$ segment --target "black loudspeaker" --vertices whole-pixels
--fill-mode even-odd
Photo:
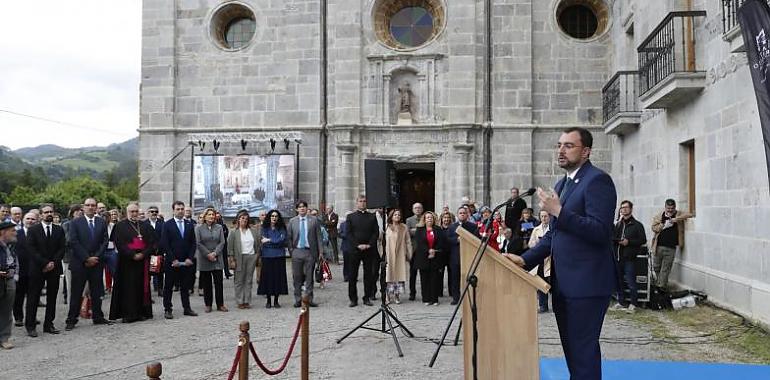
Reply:
[[[365,189],[367,200],[367,207],[372,208],[378,208],[382,207],[393,208],[398,207],[399,189],[396,177],[396,172],[394,162],[387,160],[365,159]]]

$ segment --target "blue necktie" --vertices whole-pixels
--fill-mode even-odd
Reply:
[[[299,234],[300,232],[299,243],[299,248],[303,248],[303,249],[307,247],[307,243],[305,235],[306,233],[305,218],[301,218],[300,221],[300,229]]]
[[[94,220],[92,219],[90,220],[89,221],[89,227],[90,235],[93,240],[94,237],[94,228],[95,230],[94,224]]]
[[[181,236],[184,237],[184,225],[182,221],[178,220],[177,219],[177,223],[179,231]]]
[[[559,195],[560,197],[566,194],[567,189],[575,182],[569,177],[566,177],[566,179],[563,187]]]

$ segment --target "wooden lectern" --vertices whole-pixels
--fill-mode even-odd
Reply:
[[[478,280],[476,291],[476,298],[478,314],[478,343],[477,348],[478,378],[486,380],[539,380],[539,357],[538,334],[537,301],[536,290],[547,292],[550,287],[544,280],[525,271],[514,264],[491,247],[487,247],[476,273]],[[463,301],[462,309],[464,358],[464,371],[466,380],[473,380],[472,356],[473,352],[473,335],[471,307],[472,287]],[[475,254],[481,243],[478,238],[464,229],[458,227],[457,232],[460,238],[461,258],[461,284],[465,284],[467,274]]]

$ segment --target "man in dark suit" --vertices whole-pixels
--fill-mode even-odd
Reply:
[[[515,231],[518,227],[522,212],[527,207],[527,203],[524,199],[519,197],[519,188],[515,187],[510,189],[511,194],[511,198],[516,200],[510,205],[506,207],[505,214],[504,222],[507,227]]]
[[[289,252],[292,258],[292,272],[295,302],[294,307],[301,307],[302,286],[304,285],[305,289],[305,294],[309,295],[310,301],[309,306],[316,307],[317,305],[313,300],[314,272],[315,264],[322,253],[323,246],[322,235],[318,218],[308,215],[307,202],[300,200],[296,205],[296,210],[298,215],[291,219],[287,226],[287,235],[290,239],[288,247]]]
[[[172,300],[174,283],[180,282],[180,296],[185,316],[198,316],[190,307],[189,295],[193,277],[189,275],[196,270],[193,260],[196,250],[196,243],[194,231],[194,224],[184,218],[185,206],[182,201],[175,201],[172,206],[174,217],[164,223],[161,235],[161,245],[165,255],[165,281],[163,291],[163,301],[165,312],[164,317],[172,320]]]
[[[68,238],[72,252],[72,257],[69,264],[69,269],[71,273],[71,290],[69,310],[66,322],[65,330],[69,331],[73,329],[77,323],[82,299],[82,294],[87,281],[91,297],[92,317],[93,324],[98,325],[104,324],[108,325],[113,324],[105,318],[101,308],[104,291],[103,275],[104,267],[104,256],[108,241],[106,221],[95,214],[97,203],[95,199],[89,198],[84,201],[83,206],[84,215],[71,221]]]
[[[161,237],[164,223],[163,219],[159,217],[159,211],[158,207],[153,205],[153,206],[148,207],[147,212],[149,216],[146,221],[143,222],[151,227],[154,232],[156,241],[161,241]],[[158,295],[162,297],[163,291],[163,270],[158,273],[152,273],[153,281],[153,286]],[[159,244],[152,256],[163,255],[162,249]]]
[[[46,284],[46,307],[43,331],[52,334],[58,334],[60,331],[54,327],[53,323],[55,316],[56,301],[59,285],[59,276],[63,273],[62,266],[62,260],[66,246],[66,241],[64,231],[60,226],[53,224],[53,206],[44,204],[41,208],[42,222],[29,228],[27,238],[27,252],[29,256],[29,289],[26,310],[25,326],[30,337],[37,337],[36,325],[37,303],[42,291],[43,284]]]
[[[513,231],[509,228],[506,227],[503,231],[504,239],[500,246],[499,253],[505,253],[520,254],[521,252],[520,245],[521,247],[520,240],[518,245],[516,240],[513,236]]]
[[[555,192],[539,189],[537,194],[540,201],[540,207],[552,216],[549,230],[536,246],[520,256],[507,256],[519,265],[531,269],[536,265],[541,264],[548,255],[552,255],[552,281],[553,307],[567,364],[572,380],[601,379],[601,360],[599,338],[603,321],[611,295],[617,285],[612,249],[613,218],[616,201],[616,193],[614,183],[608,174],[592,165],[589,159],[593,140],[591,133],[583,128],[573,127],[562,132],[557,145],[559,166],[568,173],[555,185]]]
[[[30,228],[37,223],[37,214],[31,213],[27,213],[22,220],[22,228],[17,230],[17,241],[15,245],[15,250],[19,263],[19,265],[17,273],[19,277],[16,287],[13,312],[15,321],[15,326],[19,327],[24,326],[24,301],[28,293],[29,283],[28,271],[29,269],[29,254],[27,251],[27,236]]]
[[[452,298],[451,305],[455,305],[459,302],[460,294],[460,280],[461,276],[460,271],[460,243],[458,238],[457,229],[462,228],[475,235],[478,236],[478,226],[474,223],[470,222],[470,210],[465,206],[461,206],[457,211],[457,217],[458,221],[450,225],[446,234],[450,248],[448,264],[448,289],[449,293]]]
[[[334,264],[339,264],[339,255],[338,242],[337,240],[339,235],[338,228],[339,220],[339,216],[334,211],[334,207],[330,205],[326,207],[325,212],[322,217],[322,220],[327,230],[333,253]]]
[[[348,215],[346,222],[347,224],[347,236],[352,252],[350,256],[351,264],[349,267],[349,273],[348,290],[350,302],[349,306],[354,307],[358,305],[357,288],[357,282],[360,264],[363,262],[364,270],[364,291],[363,304],[369,306],[373,305],[368,296],[375,294],[376,288],[374,273],[371,269],[379,258],[377,247],[379,235],[379,226],[375,215],[366,211],[367,207],[366,197],[360,194],[356,201],[356,211]]]

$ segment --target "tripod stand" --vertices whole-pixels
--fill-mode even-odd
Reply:
[[[378,310],[341,338],[336,341],[338,345],[345,339],[359,329],[364,329],[389,334],[391,335],[400,358],[404,356],[395,332],[399,326],[408,337],[414,337],[414,335],[394,314],[389,306],[386,302],[385,292],[381,292],[381,304]],[[385,275],[386,276],[387,261],[383,259],[380,264],[380,282],[381,290],[386,289]],[[381,323],[379,328],[364,326],[371,320],[379,315],[381,316]]]

